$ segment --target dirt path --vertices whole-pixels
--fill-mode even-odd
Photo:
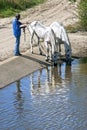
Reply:
[[[26,21],[31,22],[33,21],[36,20],[42,21],[45,25],[50,25],[52,22],[57,21],[63,23],[64,26],[66,26],[70,24],[72,24],[78,21],[77,13],[76,12],[77,8],[77,3],[72,4],[67,0],[62,0],[64,1],[58,0],[48,0],[47,2],[38,6],[34,8],[28,9],[25,13],[25,11],[21,13],[23,23],[24,22]],[[9,18],[0,19],[0,35],[0,62],[1,62],[6,59],[13,56],[14,40],[15,40],[12,34],[12,26],[11,24],[13,17]],[[73,34],[68,34],[71,42],[73,55],[82,56],[86,56],[87,54],[87,34],[81,33],[75,33]],[[21,42],[21,52],[24,52],[29,49],[29,33],[27,29],[26,32],[26,41],[24,41],[24,36],[22,31]]]

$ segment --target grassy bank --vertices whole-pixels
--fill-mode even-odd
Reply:
[[[9,17],[14,15],[19,12],[23,10],[25,10],[32,7],[44,2],[45,1],[47,0],[0,0],[0,17],[3,17],[1,18],[5,17]]]

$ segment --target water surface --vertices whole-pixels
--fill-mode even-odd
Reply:
[[[87,130],[87,58],[84,58],[79,60],[77,59],[72,62],[72,66],[68,66],[64,63],[55,67],[50,67],[39,70],[21,79],[21,80],[14,83],[2,89],[0,89],[0,130]]]

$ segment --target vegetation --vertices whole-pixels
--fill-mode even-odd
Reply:
[[[66,26],[65,28],[67,31],[67,32],[71,33],[75,33],[81,30],[81,28],[79,24],[80,23],[74,23],[76,24]]]
[[[28,8],[30,8],[41,3],[45,1],[46,0],[0,0],[0,17],[6,17],[14,15],[19,12]]]
[[[76,0],[70,0],[68,1],[75,2],[76,2]]]
[[[30,8],[34,6],[44,2],[45,1],[47,0],[0,0],[0,17],[9,17],[16,14],[17,13],[18,13],[23,10],[27,10],[25,9]],[[87,0],[80,0],[79,4],[78,5],[78,10],[79,22],[76,26],[74,25],[75,26],[71,25],[73,26],[70,25],[67,27],[69,31],[70,30],[76,32],[76,31],[81,30],[87,31]],[[68,1],[74,2],[78,1],[76,0],[70,0]]]
[[[83,30],[83,31],[87,31],[87,0],[80,0],[80,2],[78,6],[78,11],[80,24]]]
[[[78,14],[79,20],[78,27],[76,24],[75,28],[74,28],[70,26],[68,26],[69,31],[70,30],[74,30],[72,31],[76,30],[75,31],[79,29],[79,30],[83,31],[87,31],[87,0],[80,0],[79,4],[78,5]],[[68,1],[74,2],[78,1],[76,0],[70,0]]]

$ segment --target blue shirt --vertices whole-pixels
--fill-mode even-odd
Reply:
[[[20,37],[21,35],[21,30],[20,26],[22,23],[15,18],[12,23],[13,29],[13,33],[15,37]]]

